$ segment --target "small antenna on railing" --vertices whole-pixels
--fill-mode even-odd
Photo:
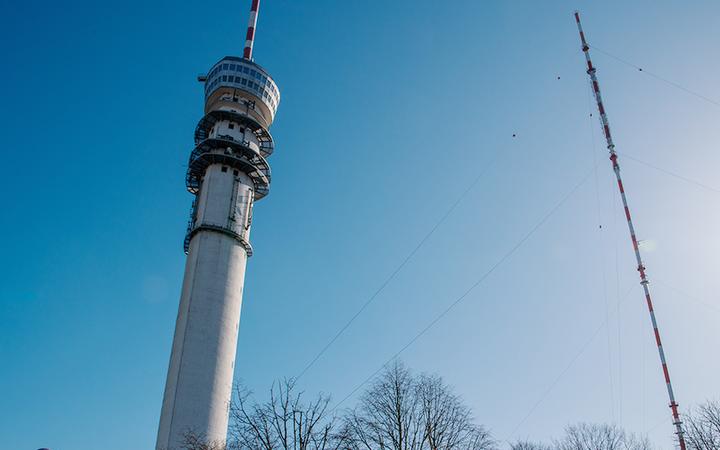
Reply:
[[[255,33],[257,22],[259,7],[260,0],[252,0],[252,4],[250,14],[247,31],[246,37],[246,41],[243,53],[243,58],[248,60],[252,60],[252,55]]]

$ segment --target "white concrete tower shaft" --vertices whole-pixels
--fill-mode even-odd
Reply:
[[[276,84],[264,69],[247,58],[225,57],[213,66],[208,75],[200,78],[205,84],[205,114],[195,130],[195,147],[191,153],[186,180],[188,190],[195,195],[185,243],[187,259],[156,445],[156,450],[175,450],[180,448],[185,437],[190,433],[208,442],[224,442],[226,438],[246,263],[252,252],[249,236],[254,201],[267,195],[270,182],[270,169],[266,159],[275,147],[268,129],[273,120],[280,98]]]

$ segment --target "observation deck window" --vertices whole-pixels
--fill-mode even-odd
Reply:
[[[279,91],[272,80],[260,70],[255,70],[250,65],[228,62],[217,64],[209,73],[207,82],[205,84],[205,92],[207,97],[219,88],[224,86],[230,88],[234,87],[238,88],[242,87],[260,98],[272,108],[276,108],[279,100]]]

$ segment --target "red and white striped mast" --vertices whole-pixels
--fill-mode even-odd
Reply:
[[[574,14],[588,68],[587,72],[590,78],[599,113],[611,160],[621,197],[633,247],[637,263],[637,267],[644,292],[650,316],[670,402],[669,406],[672,412],[673,421],[681,450],[686,450],[686,446],[683,429],[678,410],[678,405],[675,399],[665,355],[662,344],[649,288],[649,282],[646,275],[646,269],[643,263],[622,180],[617,155],[611,134],[608,120],[603,103],[595,68],[592,63],[589,52],[589,48],[581,24],[579,13],[577,10]]]
[[[259,7],[260,0],[252,0],[251,8],[246,36],[246,41],[243,53],[243,58],[248,60],[252,60],[252,56],[255,33],[257,22]]]

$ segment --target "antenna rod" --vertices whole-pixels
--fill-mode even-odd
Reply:
[[[248,60],[252,60],[252,56],[255,33],[256,28],[257,24],[258,13],[260,0],[252,0],[250,15],[248,25],[246,37],[246,41],[243,53],[243,58]]]
[[[678,411],[678,405],[675,399],[668,368],[655,315],[649,287],[649,282],[646,276],[645,267],[642,260],[637,239],[628,204],[626,195],[621,177],[618,158],[610,131],[608,119],[603,104],[595,68],[592,63],[589,52],[589,48],[581,25],[579,13],[577,10],[574,14],[580,36],[582,47],[587,63],[587,72],[590,78],[594,95],[597,105],[613,168],[622,200],[624,210],[637,263],[637,267],[644,292],[651,320],[667,389],[670,402],[669,406],[672,412],[673,421],[681,450],[686,450],[686,445],[684,437],[684,433]]]

